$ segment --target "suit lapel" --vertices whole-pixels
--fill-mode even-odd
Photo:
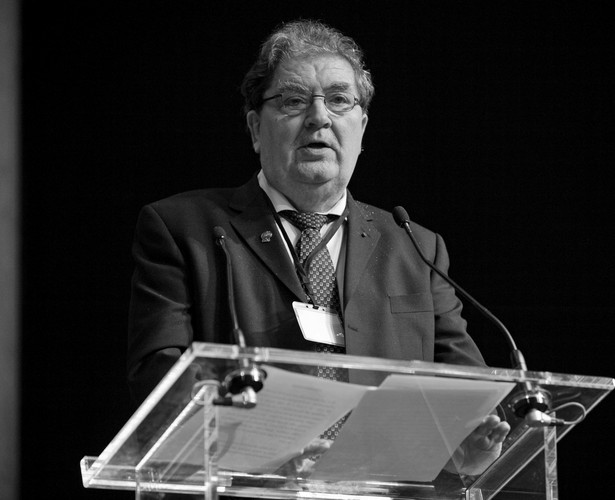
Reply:
[[[255,175],[248,183],[239,188],[231,200],[230,207],[239,212],[229,222],[250,248],[282,283],[302,301],[306,300],[305,295],[287,252],[285,244],[279,232],[265,194],[258,185]],[[346,246],[346,254],[343,301],[345,306],[350,301],[363,273],[380,237],[380,232],[373,226],[371,213],[353,199],[349,192],[347,205],[349,209]],[[268,232],[272,234],[270,241],[264,242],[263,235]]]
[[[253,177],[249,182],[238,190],[231,201],[231,207],[239,212],[237,216],[231,219],[230,223],[250,248],[279,280],[293,292],[299,300],[304,301],[305,296],[294,268],[289,258],[285,244],[280,234],[270,208],[265,194],[258,185],[257,178]]]
[[[373,218],[371,213],[354,200],[348,192],[348,205],[350,213],[348,218],[347,237],[347,245],[345,271],[344,300],[344,307],[350,301],[371,256],[378,243],[380,236],[380,232],[374,227],[372,222]]]

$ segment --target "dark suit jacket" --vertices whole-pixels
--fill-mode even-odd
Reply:
[[[305,296],[277,228],[265,195],[254,178],[238,189],[212,189],[183,193],[144,207],[139,216],[133,250],[136,267],[133,279],[130,315],[128,364],[131,389],[138,402],[145,397],[183,350],[193,341],[232,343],[224,256],[214,241],[213,228],[220,225],[226,231],[228,248],[231,255],[238,318],[248,345],[310,350],[310,343],[302,337],[291,306],[294,300],[305,301]],[[466,324],[460,315],[462,307],[452,288],[422,262],[404,231],[395,224],[390,213],[356,201],[349,194],[343,298],[343,316],[348,354],[407,360],[411,359],[483,366],[482,357],[466,330]],[[449,262],[444,243],[440,236],[415,224],[413,229],[427,257],[446,273]],[[265,243],[261,236],[267,230],[274,236]]]

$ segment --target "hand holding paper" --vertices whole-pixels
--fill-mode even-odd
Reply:
[[[313,471],[314,466],[320,458],[332,445],[332,441],[320,438],[316,438],[305,447],[300,454],[294,457],[275,471],[275,474],[288,477],[309,477]]]
[[[499,456],[501,452],[503,442],[510,431],[510,425],[506,422],[502,422],[497,415],[489,415],[483,421],[461,444],[457,449],[445,467],[446,471],[457,473],[471,475],[478,475],[483,473]]]

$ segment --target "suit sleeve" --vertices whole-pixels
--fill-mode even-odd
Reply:
[[[193,337],[190,313],[191,301],[184,258],[176,242],[161,217],[150,205],[142,209],[138,219],[132,251],[135,264],[135,269],[132,280],[128,340],[128,381],[131,394],[136,403],[140,403],[151,391],[191,342]]]
[[[467,332],[467,324],[461,315],[462,304],[451,285],[450,285],[436,273],[432,271],[431,285],[434,305],[435,327],[435,340],[434,361],[439,362],[464,365],[485,366],[482,355],[474,342]],[[449,257],[443,240],[440,235],[436,235],[436,252],[434,260],[435,267],[448,274],[449,262]]]

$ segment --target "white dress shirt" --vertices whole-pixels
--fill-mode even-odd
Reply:
[[[298,211],[287,198],[287,197],[270,185],[265,176],[263,171],[261,170],[258,175],[259,186],[264,190],[278,213],[284,210]],[[337,270],[339,260],[344,244],[345,229],[346,223],[344,222],[328,242],[327,247],[331,256],[334,265]],[[282,224],[291,242],[295,247],[300,238],[301,231],[285,218],[281,217]],[[342,197],[332,209],[322,214],[331,214],[341,216],[346,208],[347,196],[345,190]],[[324,225],[321,230],[321,235],[325,235],[333,222]],[[290,249],[287,248],[289,258],[292,262],[292,255]],[[283,238],[279,227],[276,225],[281,237]],[[338,274],[338,281],[341,277],[339,271]]]

